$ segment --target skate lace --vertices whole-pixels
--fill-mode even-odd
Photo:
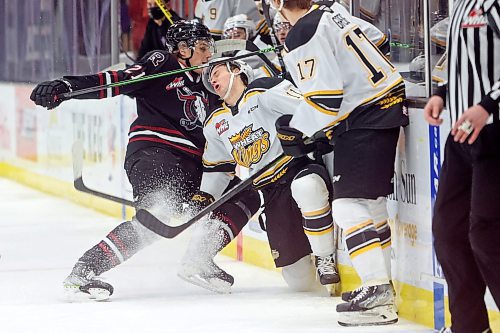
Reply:
[[[331,255],[330,256],[320,257],[318,257],[318,262],[317,266],[318,270],[321,274],[335,274],[334,265],[333,259]]]
[[[352,300],[353,303],[359,302],[361,300],[368,294],[370,287],[361,287],[355,290],[358,291],[359,289],[359,292]]]

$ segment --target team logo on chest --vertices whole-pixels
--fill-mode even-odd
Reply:
[[[208,106],[208,99],[204,92],[192,92],[188,87],[183,87],[183,89],[177,89],[177,94],[180,101],[184,102],[183,109],[185,117],[180,120],[180,125],[189,131],[193,130],[197,128],[202,128],[206,117],[206,110]],[[185,94],[182,92],[184,90]]]
[[[461,27],[464,28],[479,28],[487,25],[487,19],[483,12],[483,10],[479,8],[473,8],[468,15],[463,21]]]
[[[270,146],[269,133],[261,127],[254,131],[253,129],[253,124],[252,124],[245,127],[239,132],[230,137],[228,137],[233,149],[231,153],[234,159],[237,164],[248,168],[253,164],[257,163],[261,160],[263,155],[268,151]]]

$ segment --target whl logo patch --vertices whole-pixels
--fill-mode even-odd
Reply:
[[[222,121],[216,123],[215,126],[217,132],[219,136],[220,136],[229,129],[229,123],[224,119],[220,120]]]
[[[166,90],[168,91],[174,89],[183,87],[185,85],[183,77],[178,77],[176,78],[166,86]]]
[[[483,27],[487,25],[487,19],[484,14],[482,10],[474,8],[475,9],[472,9],[468,16],[464,19],[462,23],[461,28],[478,28]]]

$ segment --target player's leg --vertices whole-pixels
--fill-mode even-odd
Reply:
[[[316,273],[311,258],[311,247],[302,227],[302,216],[298,207],[292,197],[290,187],[284,184],[264,188],[262,191],[264,202],[264,210],[261,216],[261,224],[267,233],[271,254],[277,268],[281,267],[283,276],[290,288],[296,291],[313,291],[323,288],[316,279]]]
[[[161,215],[169,215],[180,209],[183,201],[191,195],[199,183],[200,173],[194,163],[165,150],[157,148],[148,148],[135,153],[126,160],[125,167],[132,186],[137,207],[148,209],[162,207]],[[109,284],[102,282],[96,282],[96,277],[127,260],[143,248],[151,244],[160,237],[142,225],[134,219],[120,224],[107,234],[105,238],[84,253],[78,260],[69,276],[64,280],[63,285],[69,299],[74,298],[88,298],[107,299],[112,292],[112,288]],[[100,290],[96,288],[89,290],[85,286],[91,283],[96,284],[107,290]]]
[[[253,215],[257,212],[260,206],[260,197],[257,191],[252,189],[248,189],[239,194],[229,201],[224,204],[213,212],[210,217],[199,222],[195,225],[188,248],[182,260],[181,267],[178,273],[178,276],[189,282],[218,293],[229,293],[234,280],[232,276],[223,270],[213,262],[216,254],[231,242],[242,229]]]
[[[340,279],[336,265],[335,259],[334,236],[334,226],[330,203],[331,193],[331,187],[329,182],[327,170],[322,166],[318,164],[310,164],[301,169],[294,178],[291,184],[291,193],[301,212],[303,219],[303,227],[312,249],[315,259],[318,274],[321,284],[325,285],[339,283]]]
[[[389,276],[389,279],[392,284],[391,277],[391,232],[390,227],[388,223],[387,201],[386,197],[380,197],[377,199],[368,201],[369,210],[370,210],[372,218],[380,240],[381,245],[387,272]],[[348,291],[341,294],[342,300],[348,302],[358,294],[363,288],[359,288],[352,291]]]
[[[282,267],[282,275],[285,281],[292,290],[297,292],[301,292],[320,291],[324,289],[318,281],[316,277],[316,267],[310,255],[306,255],[295,262],[289,265]]]
[[[394,308],[394,298],[393,289],[389,281],[389,274],[383,252],[381,239],[374,220],[380,218],[383,214],[375,214],[377,206],[381,212],[382,201],[377,202],[378,198],[390,194],[393,190],[392,179],[394,171],[394,163],[396,147],[399,134],[399,128],[390,130],[351,130],[336,138],[334,169],[335,174],[333,212],[336,223],[344,230],[346,246],[353,266],[361,279],[362,285],[348,302],[337,305],[337,311],[339,315],[339,323],[346,326],[377,325],[388,324],[396,322],[398,318]]]

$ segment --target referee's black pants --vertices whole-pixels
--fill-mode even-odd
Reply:
[[[477,141],[472,145],[454,142],[453,137],[449,136],[446,143],[444,161],[441,171],[432,227],[436,254],[441,265],[448,285],[449,300],[453,333],[470,333],[481,332],[489,327],[487,311],[484,299],[486,287],[488,287],[497,305],[500,306],[500,126],[495,124],[486,126],[482,131]]]

